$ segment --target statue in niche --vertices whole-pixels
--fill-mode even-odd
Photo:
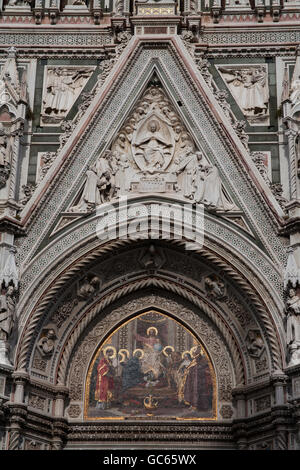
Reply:
[[[249,120],[264,119],[268,116],[269,98],[269,91],[267,79],[267,72],[265,66],[259,65],[261,66],[250,66],[246,68],[231,68],[223,67],[219,69],[222,73],[229,88],[234,97],[241,108],[244,114]]]
[[[149,269],[157,269],[162,267],[165,261],[165,259],[164,255],[155,245],[151,244],[148,249],[142,253],[142,255],[140,259],[140,263],[144,268]]]
[[[107,150],[100,156],[96,162],[86,173],[86,181],[82,195],[78,204],[70,209],[73,212],[84,212],[93,210],[97,206],[103,203],[110,201],[114,194],[116,185],[115,184],[115,176],[117,169],[114,153],[110,150]]]
[[[296,79],[295,81],[294,79],[291,85],[290,99],[292,103],[293,107],[294,106],[299,102],[300,94],[300,79]]]
[[[287,330],[287,343],[288,351],[290,356],[289,365],[295,365],[300,363],[300,298],[296,293],[294,289],[289,289],[288,298],[286,302],[287,306],[287,322],[286,326]]]
[[[5,186],[5,185],[10,173],[10,147],[8,144],[7,140],[7,136],[3,134],[4,133],[3,128],[3,124],[0,130],[2,131],[2,135],[0,133],[0,189]]]
[[[116,0],[115,9],[115,10],[117,16],[122,16],[124,7],[124,0]]]
[[[7,341],[11,334],[15,319],[15,306],[16,302],[15,297],[16,292],[13,285],[9,285],[4,295],[3,292],[0,296],[0,340]]]

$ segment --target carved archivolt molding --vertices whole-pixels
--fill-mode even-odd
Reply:
[[[111,130],[112,126],[117,129],[120,125],[120,119],[127,115],[129,88],[133,87],[131,95],[135,96],[144,86],[149,77],[148,73],[157,54],[153,45],[145,44],[149,48],[140,48],[137,39],[127,54],[131,53],[130,60],[126,69],[121,66],[122,62],[118,63],[118,79],[122,80],[121,86],[116,90],[115,83],[111,88],[106,87],[101,102],[99,94],[99,108],[95,111],[96,102],[93,107],[93,117],[87,112],[85,119],[90,118],[88,139],[86,133],[76,134],[77,142],[72,149],[72,158],[70,153],[71,139],[68,146],[61,152],[59,161],[51,173],[53,185],[48,187],[43,202],[35,200],[32,204],[38,209],[32,219],[33,224],[30,228],[27,239],[21,242],[19,257],[27,260],[34,251],[48,227],[48,221],[54,220],[61,210],[65,210],[62,205],[67,188],[72,190],[72,194],[76,194],[82,185],[82,178],[79,182],[79,175],[85,173],[81,162],[92,164],[96,161],[97,155],[96,149],[101,145],[99,134],[106,142],[112,140]],[[173,38],[174,44],[168,41],[169,51],[162,50],[160,56],[160,66],[172,84],[178,86],[178,96],[182,95],[186,100],[186,108],[194,111],[189,120],[199,131],[198,141],[205,140],[204,153],[210,154],[212,164],[218,163],[221,177],[237,192],[245,198],[243,205],[247,213],[257,227],[259,235],[272,256],[277,257],[281,260],[285,257],[284,248],[278,237],[274,236],[276,223],[274,215],[267,207],[254,183],[252,189],[251,179],[237,161],[232,151],[232,144],[214,117],[208,115],[207,105],[205,100],[192,80],[186,64],[178,59],[178,53],[184,54],[183,46],[178,38]],[[216,146],[214,156],[207,142],[208,136],[211,143],[216,137]],[[217,162],[216,154],[224,154],[224,158]],[[43,206],[44,216],[35,217]],[[80,158],[74,158],[75,152],[80,154]],[[185,97],[188,88],[191,96]],[[206,136],[203,136],[203,125],[206,130]],[[46,203],[49,198],[53,201],[50,205]],[[57,167],[65,160],[64,167]],[[42,195],[36,193],[36,198]],[[179,69],[179,61],[182,67]],[[101,119],[96,122],[100,115]]]
[[[130,244],[128,240],[117,240],[106,245],[99,247],[93,251],[86,254],[75,262],[65,272],[61,273],[45,292],[33,311],[32,312],[23,328],[23,334],[19,342],[16,363],[18,369],[26,369],[27,367],[33,345],[34,332],[42,317],[46,308],[63,286],[65,286],[73,276],[85,270],[89,264],[112,250],[116,250],[119,247]],[[262,300],[246,278],[245,278],[223,258],[207,249],[202,248],[201,257],[208,260],[220,270],[228,276],[241,291],[246,293],[258,312],[258,319],[260,319],[266,331],[266,338],[269,343],[272,364],[274,368],[282,368],[282,363],[280,347],[280,342],[274,321],[269,309]],[[251,281],[253,276],[248,274]],[[273,304],[270,299],[270,306]]]
[[[68,384],[70,391],[70,398],[74,401],[81,401],[83,398],[84,383],[88,365],[96,349],[109,333],[122,322],[138,313],[139,311],[151,305],[155,308],[169,313],[199,337],[200,341],[202,341],[210,355],[216,371],[217,378],[218,398],[220,402],[231,402],[231,391],[236,382],[235,371],[238,376],[241,371],[233,370],[236,365],[235,358],[230,358],[227,348],[222,337],[216,329],[212,326],[211,322],[206,320],[185,305],[185,302],[178,302],[177,300],[157,294],[151,294],[149,295],[143,295],[128,301],[120,306],[113,309],[103,318],[94,325],[87,334],[80,342],[79,346],[76,350],[71,363]],[[101,308],[101,303],[90,311],[90,316],[95,317]],[[64,363],[64,367],[68,364]]]
[[[218,329],[222,335],[230,352],[234,365],[237,383],[241,384],[245,383],[245,375],[244,366],[241,359],[241,354],[231,331],[217,312],[206,302],[197,295],[192,294],[190,290],[170,281],[151,277],[145,279],[126,284],[108,295],[86,312],[71,333],[62,349],[60,360],[57,369],[56,382],[61,385],[65,384],[67,371],[70,365],[70,358],[75,347],[79,339],[85,330],[98,314],[118,299],[134,292],[149,288],[163,289],[167,292],[173,293],[195,305],[199,310],[205,314]],[[170,306],[166,310],[188,326],[192,331],[196,331],[194,323],[196,317],[191,318],[191,310],[179,303],[172,300],[165,300],[154,305],[157,309],[166,303]],[[117,311],[124,312],[122,315],[117,315],[111,314],[106,317],[103,324],[98,326],[105,336],[112,327],[117,325],[121,320],[125,320],[128,315],[137,311],[137,304],[139,304],[139,300],[132,300],[131,305],[134,311],[130,311],[122,310],[123,307]],[[149,296],[154,301],[157,296]],[[207,329],[202,325],[204,331]],[[136,294],[139,299],[140,294]],[[143,304],[139,306],[142,308]]]

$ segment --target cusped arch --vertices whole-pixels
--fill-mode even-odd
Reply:
[[[225,404],[230,405],[232,400],[231,390],[238,384],[240,379],[237,365],[228,345],[222,334],[205,314],[176,296],[168,296],[159,290],[154,293],[141,293],[130,298],[124,299],[116,305],[112,305],[100,319],[97,315],[88,329],[78,339],[73,349],[72,355],[68,363],[68,371],[65,384],[69,389],[70,407],[80,406],[83,418],[83,406],[85,394],[84,385],[87,378],[89,365],[95,356],[100,345],[105,343],[115,331],[127,322],[141,315],[142,312],[153,310],[167,316],[187,328],[204,347],[213,364],[216,376],[216,384],[217,388],[216,399],[219,409]]]
[[[138,412],[141,418],[145,418],[151,414],[172,418],[172,413],[176,413],[176,419],[183,419],[188,416],[192,419],[217,419],[217,387],[215,365],[206,347],[195,332],[184,326],[182,319],[176,318],[157,309],[147,309],[146,311],[134,315],[124,321],[103,340],[97,347],[88,366],[84,382],[84,420],[104,420],[110,412],[110,418],[130,418],[133,412],[136,418]],[[131,412],[127,409],[131,404]]]
[[[92,262],[121,247],[129,247],[135,244],[129,240],[114,240],[99,246],[99,239],[97,245],[94,241],[77,252],[70,256],[70,251],[66,251],[64,255],[64,262],[68,259],[67,267],[63,266],[61,257],[56,264],[56,271],[47,272],[44,280],[44,286],[42,290],[42,294],[32,309],[27,321],[18,345],[16,360],[18,369],[24,370],[28,367],[29,359],[33,346],[34,333],[41,321],[46,308],[60,290],[69,283],[71,279],[87,267]],[[277,328],[272,309],[276,308],[279,316],[278,308],[274,304],[269,294],[256,277],[257,273],[253,273],[246,264],[234,257],[232,252],[229,257],[226,249],[218,244],[207,239],[202,249],[195,252],[195,255],[200,255],[205,260],[214,265],[219,273],[224,273],[234,282],[238,289],[245,293],[251,300],[264,327],[270,346],[272,365],[274,369],[281,368],[284,361],[282,353],[282,347],[280,339],[280,332]],[[169,246],[179,247],[185,242],[169,242]],[[265,297],[253,287],[255,283],[260,284],[260,288],[265,295]],[[30,306],[31,298],[27,296],[28,306]],[[26,305],[26,300],[22,306]]]

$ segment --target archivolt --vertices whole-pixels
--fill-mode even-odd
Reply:
[[[130,240],[115,240],[99,246],[84,254],[62,272],[56,278],[45,291],[28,318],[27,323],[24,327],[22,336],[20,338],[16,356],[16,365],[18,370],[26,370],[29,362],[33,340],[35,330],[47,306],[52,300],[55,295],[74,275],[83,270],[96,259],[123,246],[128,245],[133,242]],[[250,278],[258,281],[255,274],[250,270],[249,266],[243,266],[240,260],[234,258],[229,261],[225,256],[221,256],[214,250],[204,247],[200,250],[194,252],[201,255],[202,258],[206,259],[225,273],[235,282],[235,285],[248,295],[248,297],[255,306],[267,333],[270,346],[273,369],[282,369],[282,361],[280,347],[280,340],[276,325],[265,303],[265,299],[260,296],[250,283]],[[168,244],[184,245],[184,242],[173,241]],[[239,265],[239,270],[234,264]],[[272,309],[276,309],[275,304]],[[269,297],[268,293],[265,294]]]
[[[151,287],[165,290],[173,293],[183,298],[188,300],[197,307],[208,317],[221,333],[230,352],[234,364],[237,384],[245,384],[245,372],[243,363],[241,357],[241,353],[230,328],[219,315],[219,313],[200,297],[196,295],[187,288],[172,281],[152,277],[140,280],[121,286],[103,298],[95,305],[86,312],[68,337],[62,350],[57,370],[56,383],[63,385],[65,384],[67,372],[70,361],[70,357],[80,337],[88,326],[100,311],[104,310],[108,306],[118,299],[133,292]]]

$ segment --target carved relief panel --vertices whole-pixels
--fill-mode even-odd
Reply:
[[[250,125],[264,125],[269,124],[269,96],[268,75],[267,66],[262,64],[256,65],[219,66],[218,69],[222,77],[241,110],[248,121]]]
[[[71,208],[70,212],[88,212],[116,197],[144,193],[177,194],[190,201],[200,203],[213,210],[226,211],[234,211],[239,210],[225,192],[217,168],[211,164],[204,154],[200,151],[159,82],[155,76],[115,137],[109,149],[101,153],[95,163],[88,169],[84,187]]]
[[[90,77],[95,67],[89,66],[91,67],[84,66],[80,67],[70,66],[47,66],[45,69],[44,83],[41,114],[41,125],[55,126],[59,125],[66,116]]]

